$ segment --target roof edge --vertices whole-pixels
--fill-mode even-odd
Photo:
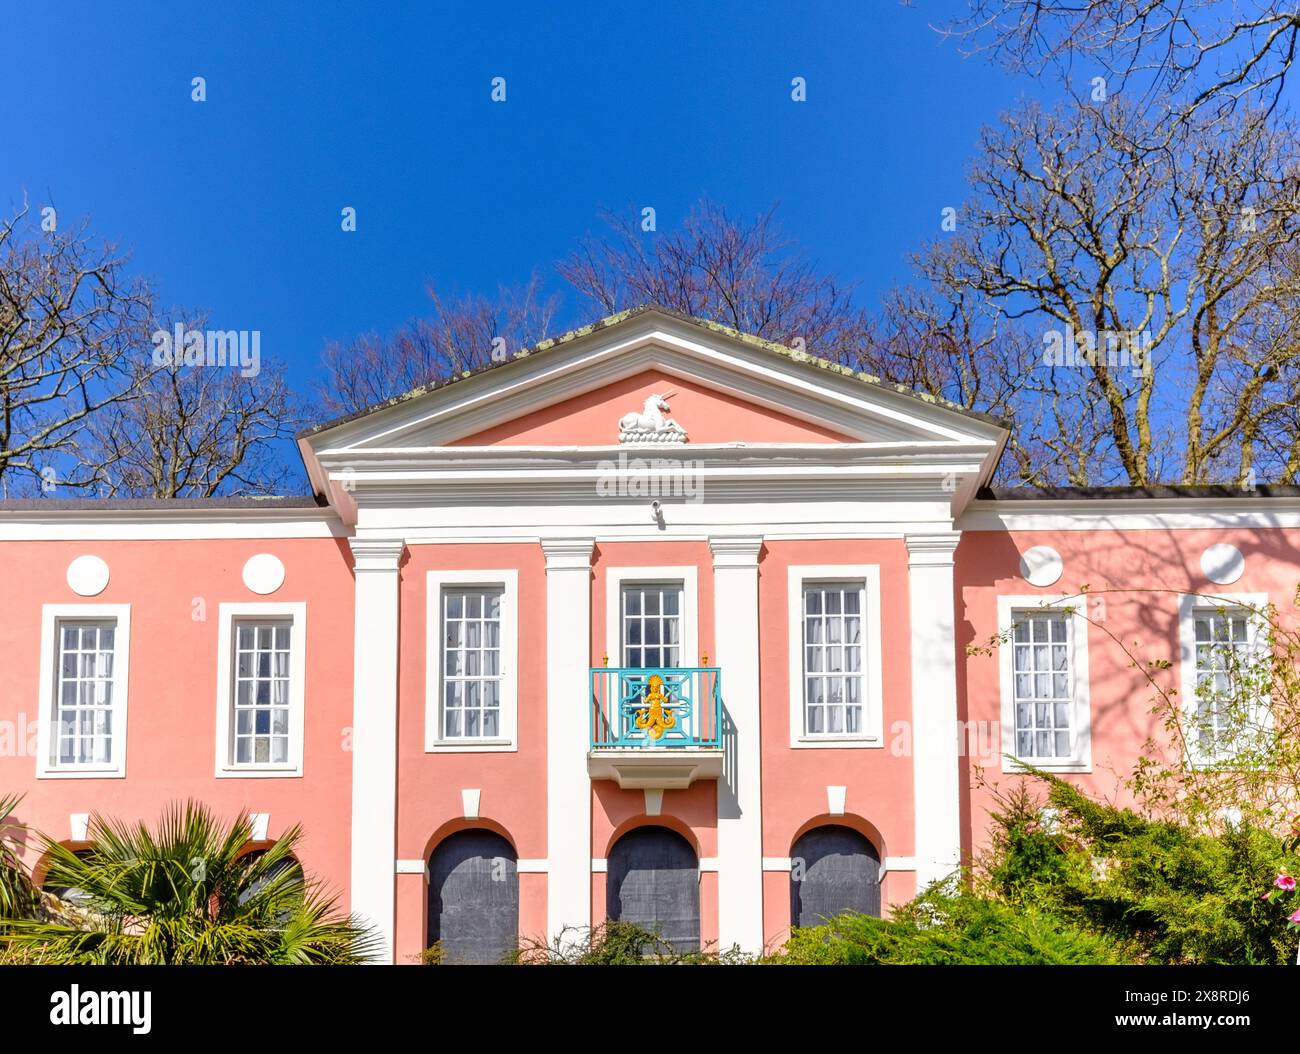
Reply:
[[[1248,489],[1232,484],[1209,485],[1154,484],[1143,486],[1115,486],[1099,487],[1081,486],[1036,488],[1026,487],[983,487],[976,493],[976,500],[1012,503],[1113,500],[1128,501],[1157,500],[1203,500],[1210,499],[1243,500],[1300,498],[1300,486],[1285,484],[1260,484]]]
[[[300,430],[294,437],[301,441],[371,415],[533,356],[547,352],[641,317],[657,315],[690,325],[769,352],[813,368],[822,369],[884,391],[903,396],[1010,431],[1010,422],[991,414],[966,408],[952,402],[806,352],[738,330],[718,322],[694,316],[654,303],[647,303],[602,318],[540,342],[500,360],[445,378],[433,381],[370,406]]]

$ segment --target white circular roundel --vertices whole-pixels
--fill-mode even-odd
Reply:
[[[1207,548],[1201,556],[1201,568],[1208,579],[1217,584],[1226,585],[1237,581],[1244,572],[1244,555],[1234,546],[1222,543],[1217,543]]]
[[[1034,546],[1023,552],[1020,561],[1020,575],[1033,586],[1049,586],[1059,580],[1063,572],[1063,562],[1059,553],[1050,546]]]
[[[92,555],[83,555],[76,558],[69,564],[66,575],[68,585],[78,595],[87,597],[98,595],[106,588],[110,576],[109,567],[102,558]]]
[[[262,553],[250,557],[244,566],[242,574],[244,583],[251,592],[264,595],[272,593],[279,589],[285,578],[285,567],[279,558],[271,554]]]

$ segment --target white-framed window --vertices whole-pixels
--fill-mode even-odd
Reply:
[[[40,706],[37,754],[37,776],[43,778],[117,778],[125,776],[127,703],[129,673],[130,605],[75,604],[42,606]]]
[[[1225,702],[1239,695],[1243,688],[1233,682],[1236,675],[1257,676],[1265,672],[1258,666],[1263,632],[1261,613],[1270,600],[1265,593],[1233,594],[1212,596],[1183,595],[1180,599],[1179,625],[1184,726],[1188,762],[1194,765],[1212,765],[1250,748],[1242,738],[1267,727],[1270,707],[1266,698],[1258,700],[1255,713],[1229,714]]]
[[[473,571],[431,570],[427,576],[426,717],[425,752],[463,752],[512,751],[517,749],[518,571],[512,569]]]
[[[219,606],[218,641],[216,776],[221,777],[293,777],[302,775],[305,711],[306,604],[301,602],[255,602],[251,603],[224,603]]]
[[[680,667],[683,663],[681,635],[683,592],[681,583],[641,582],[622,584],[620,606],[622,665],[640,669]]]
[[[882,747],[883,709],[879,565],[792,565],[788,572],[791,746],[798,747]]]
[[[497,586],[470,586],[442,590],[441,636],[443,669],[441,738],[450,741],[460,739],[497,739],[501,737],[501,625],[503,589]]]
[[[676,566],[672,567],[611,567],[606,570],[606,652],[610,666],[642,669],[695,667],[702,662],[698,646],[698,573],[696,567]]]
[[[1088,675],[1086,597],[1025,595],[998,597],[998,628],[1003,637],[999,647],[1001,710],[1001,748],[1004,772],[1019,771],[1021,762],[1045,769],[1069,772],[1091,772],[1091,713]],[[985,736],[967,734],[962,747],[988,740]]]

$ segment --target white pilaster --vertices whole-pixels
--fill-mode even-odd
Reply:
[[[589,743],[591,604],[591,560],[594,544],[592,539],[543,540],[547,579],[547,757],[548,931],[553,939],[567,927],[587,927],[591,922],[591,789],[586,760]]]
[[[354,538],[350,539],[355,571],[354,688],[352,747],[351,910],[380,935],[381,945],[373,960],[392,964],[394,956],[396,844],[396,784],[399,582],[398,568],[405,544],[399,539]]]
[[[743,951],[757,953],[763,949],[762,846],[760,771],[761,754],[760,733],[758,583],[758,556],[763,543],[760,537],[710,538],[714,572],[715,647],[725,709],[723,727],[726,756],[723,778],[718,780],[718,856],[719,946],[725,949],[737,944]]]
[[[960,866],[960,796],[956,688],[956,660],[953,565],[959,532],[943,531],[905,536],[909,557],[909,599],[911,642],[912,710],[912,743],[915,802],[915,852],[918,890],[953,873]]]

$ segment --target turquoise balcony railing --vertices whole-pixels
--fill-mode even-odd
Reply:
[[[592,751],[635,749],[645,750],[682,748],[721,749],[722,702],[719,668],[711,667],[646,669],[592,667],[591,672],[590,742]]]

